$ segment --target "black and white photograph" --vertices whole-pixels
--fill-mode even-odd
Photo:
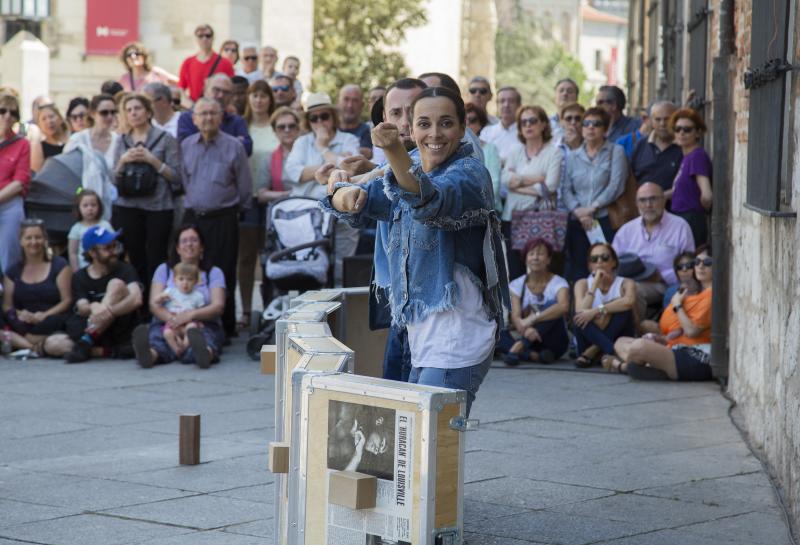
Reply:
[[[395,410],[332,400],[329,404],[328,427],[328,469],[354,471],[374,476],[378,478],[390,481],[394,479],[395,429]]]

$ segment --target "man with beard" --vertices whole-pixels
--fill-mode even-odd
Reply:
[[[78,363],[87,361],[92,357],[132,358],[131,334],[137,323],[136,312],[142,305],[142,292],[136,272],[130,264],[119,261],[117,237],[121,234],[97,225],[86,231],[81,241],[89,265],[75,273],[72,280],[72,295],[75,302],[74,313],[66,322],[66,335],[56,334],[47,339],[44,350],[50,355],[65,355],[66,363]]]
[[[674,141],[674,136],[670,131],[668,126],[671,115],[677,108],[672,102],[663,101],[654,103],[650,110],[650,119],[651,131],[648,137],[637,142],[633,149],[631,160],[631,169],[637,181],[640,185],[646,182],[654,182],[662,187],[665,191],[672,188],[673,181],[677,175],[683,158],[682,150]]]
[[[361,116],[364,104],[362,91],[357,85],[349,84],[342,87],[339,93],[337,106],[339,113],[339,130],[352,134],[359,138],[359,152],[367,159],[372,159],[372,144],[369,125],[361,121]]]

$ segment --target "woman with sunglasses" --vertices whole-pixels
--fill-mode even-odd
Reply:
[[[616,372],[625,373],[640,380],[705,381],[713,378],[710,366],[710,352],[712,313],[712,271],[713,261],[710,246],[702,246],[697,250],[694,265],[694,274],[700,285],[699,293],[691,294],[687,288],[682,287],[673,296],[671,302],[662,315],[660,322],[661,334],[648,334],[639,339],[625,337],[618,339],[615,345],[617,357],[608,359],[604,367]]]
[[[712,161],[700,143],[707,129],[702,117],[694,109],[682,108],[673,113],[669,122],[671,131],[675,134],[675,143],[682,148],[683,159],[671,189],[665,192],[665,196],[672,199],[671,208],[672,212],[686,220],[690,225],[697,246],[708,242],[708,216],[712,203]]]
[[[118,80],[125,91],[133,91],[142,92],[145,84],[156,82],[175,86],[178,82],[178,77],[159,67],[151,65],[149,51],[140,42],[129,42],[120,51],[120,60],[126,71]]]
[[[53,103],[39,106],[36,120],[39,131],[39,136],[31,141],[31,168],[34,172],[40,170],[44,162],[48,158],[62,153],[69,136],[67,126],[57,107]]]
[[[512,227],[511,223],[513,211],[521,210],[536,210],[545,207],[555,207],[557,193],[561,177],[562,155],[553,141],[550,123],[547,115],[543,108],[533,105],[523,105],[517,110],[516,117],[517,137],[522,146],[517,147],[507,158],[501,178],[501,184],[507,191],[507,197],[501,218],[507,239],[511,241],[511,248],[520,249],[524,242],[511,240]],[[507,252],[510,279],[525,274],[525,266],[518,252]]]
[[[18,100],[13,94],[0,94],[0,274],[8,269],[20,260],[21,252],[17,238],[19,234],[19,227],[24,217],[23,198],[27,192],[31,176],[30,161],[30,144],[28,140],[13,131],[13,126],[20,121]]]
[[[621,146],[606,140],[605,134],[610,123],[610,115],[602,108],[589,108],[583,116],[582,127],[583,142],[579,148],[567,155],[561,196],[564,204],[570,215],[567,227],[566,254],[567,252],[566,277],[572,283],[588,275],[587,258],[590,242],[586,233],[599,225],[607,243],[613,239],[614,231],[609,220],[607,207],[618,199],[624,191],[628,172],[628,165],[624,150]]]
[[[90,102],[86,97],[76,97],[71,99],[66,110],[66,120],[68,125],[69,133],[73,134],[87,128],[89,122],[88,118]]]
[[[239,45],[237,41],[232,39],[228,39],[223,42],[220,48],[220,55],[229,61],[233,67],[235,67],[240,58],[239,51]]]
[[[688,296],[700,292],[700,285],[695,278],[694,269],[696,260],[694,251],[685,251],[674,258],[673,265],[673,269],[677,278],[677,282],[666,289],[663,300],[662,308],[666,308],[670,303],[675,293],[680,289],[685,289]],[[661,334],[659,323],[653,320],[644,320],[640,323],[639,328],[642,334],[649,333]]]
[[[101,94],[93,97],[90,103],[89,112],[89,128],[72,134],[64,149],[64,154],[76,149],[80,149],[82,153],[82,187],[95,191],[103,203],[104,215],[102,219],[110,221],[112,203],[116,198],[117,192],[113,182],[113,174],[116,163],[116,150],[121,138],[119,133],[115,129],[118,112],[118,107],[113,97],[106,94]]]
[[[579,355],[575,363],[576,367],[585,368],[590,367],[600,360],[602,354],[614,354],[614,342],[621,336],[632,336],[634,332],[633,308],[636,301],[636,286],[634,281],[617,275],[618,257],[612,246],[607,243],[595,243],[589,248],[587,263],[591,272],[588,277],[577,281],[574,287],[575,313],[573,320]]]

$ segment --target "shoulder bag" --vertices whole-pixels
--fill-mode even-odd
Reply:
[[[118,178],[118,189],[120,196],[127,197],[144,197],[152,195],[155,191],[157,185],[159,174],[153,166],[144,162],[128,162],[124,167]],[[150,147],[146,148],[151,152],[166,133],[163,130]],[[126,152],[129,148],[126,137],[123,136],[122,140],[124,148]],[[141,143],[136,145],[145,145]]]
[[[638,209],[636,205],[636,194],[638,185],[631,168],[629,168],[624,190],[621,196],[615,201],[607,206],[608,217],[612,228],[616,231],[626,223],[638,216]],[[614,150],[612,145],[611,154],[611,159],[610,176],[613,171],[614,157]],[[636,142],[636,138],[634,133],[634,146]]]
[[[539,183],[543,193],[537,206],[521,210],[512,211],[511,228],[511,236],[512,250],[522,250],[529,241],[536,238],[541,238],[545,240],[558,252],[563,251],[565,243],[568,217],[568,212],[556,209],[556,195],[551,195],[544,183]]]

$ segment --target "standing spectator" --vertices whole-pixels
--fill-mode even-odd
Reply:
[[[278,53],[277,49],[268,45],[261,48],[260,55],[260,68],[264,79],[268,81],[280,74],[275,68],[278,60]]]
[[[368,91],[368,112],[372,112],[374,106],[376,102],[384,97],[386,93],[386,88],[380,85],[372,88]],[[371,126],[373,124],[370,122]]]
[[[631,170],[639,185],[648,182],[654,182],[666,191],[672,189],[672,183],[680,167],[683,156],[680,146],[674,143],[674,137],[669,127],[669,119],[676,109],[675,105],[669,101],[655,102],[650,109],[650,118],[651,131],[648,137],[636,143],[631,156]]]
[[[145,85],[143,90],[145,95],[150,98],[153,114],[150,121],[153,126],[170,134],[173,138],[177,138],[178,122],[180,115],[173,107],[171,91],[169,87],[161,83],[152,83]]]
[[[69,132],[72,134],[80,131],[88,127],[89,117],[89,100],[84,97],[76,97],[70,100],[66,113]]]
[[[300,63],[299,57],[289,56],[284,59],[282,68],[284,74],[292,78],[296,96],[301,98],[303,91],[303,84],[299,81]]]
[[[109,231],[113,230],[112,226],[108,221],[101,219],[103,215],[103,205],[97,194],[89,189],[82,189],[76,197],[74,210],[74,214],[78,221],[72,226],[68,234],[68,255],[71,268],[75,272],[89,264],[85,257],[86,249],[81,246],[83,236],[88,229],[98,225],[103,227]]]
[[[277,73],[274,77],[269,80],[270,85],[274,96],[276,107],[286,106],[291,108],[297,97],[292,78],[283,74]]]
[[[82,154],[82,188],[94,190],[103,202],[103,219],[110,220],[111,212],[111,204],[118,194],[112,180],[112,174],[115,164],[116,150],[121,136],[113,130],[118,112],[117,105],[111,95],[101,94],[93,97],[90,104],[90,128],[72,134],[64,149],[64,154],[76,149],[80,149]]]
[[[225,74],[231,78],[234,74],[233,67],[229,60],[224,58],[213,51],[213,30],[209,24],[202,24],[197,26],[194,33],[198,43],[199,51],[196,55],[186,58],[181,65],[180,69],[179,86],[184,89],[191,101],[195,101],[202,95],[206,79],[215,74]]]
[[[219,54],[230,62],[231,66],[235,67],[239,59],[239,45],[237,41],[232,39],[229,39],[224,41],[221,45]]]
[[[110,96],[114,97],[115,101],[118,97],[118,94],[124,92],[124,88],[122,86],[118,81],[112,80],[106,80],[101,86],[100,90],[101,94],[106,94]]]
[[[244,116],[245,111],[247,104],[247,91],[250,84],[247,78],[238,75],[231,78],[232,90],[230,105],[229,110],[239,116]]]
[[[498,150],[501,160],[505,163],[514,151],[521,146],[518,137],[518,130],[515,119],[517,111],[521,104],[521,96],[515,87],[504,87],[498,90],[499,118],[499,123],[486,127],[482,132],[483,140],[495,145]]]
[[[252,180],[247,155],[240,141],[220,130],[223,112],[218,102],[204,96],[196,103],[193,115],[194,124],[199,128],[199,132],[184,139],[181,145],[183,164],[182,178],[186,194],[184,199],[186,221],[195,224],[205,240],[205,250],[211,261],[223,270],[226,285],[232,287],[227,290],[223,320],[224,331],[230,338],[236,334],[235,299],[237,253],[239,242],[239,212],[250,208],[252,196]]]
[[[605,139],[610,116],[601,108],[589,108],[583,117],[582,128],[583,142],[579,148],[568,154],[565,166],[564,185],[562,189],[562,199],[566,208],[571,214],[568,222],[566,248],[567,253],[566,274],[568,281],[573,282],[588,275],[587,259],[590,243],[587,233],[595,227],[595,221],[601,228],[606,242],[613,240],[614,232],[608,217],[607,206],[617,200],[623,193],[628,172],[628,167],[622,147]]]
[[[649,115],[649,110],[645,108],[641,108],[639,112],[641,121],[640,127],[635,131],[629,133],[619,138],[616,142],[618,144],[625,150],[626,158],[630,161],[632,156],[634,147],[639,141],[647,139],[651,131],[651,127]]]
[[[172,101],[173,109],[177,112],[183,112],[186,108],[182,105],[183,94],[181,88],[177,86],[170,86],[170,89],[172,97]]]
[[[7,270],[21,259],[21,251],[18,241],[19,227],[24,217],[23,200],[27,192],[31,176],[30,165],[30,144],[28,140],[15,133],[12,128],[20,120],[19,103],[16,97],[10,94],[0,94],[0,273]]]
[[[340,119],[339,128],[342,131],[356,136],[359,140],[359,153],[367,159],[372,159],[372,144],[369,125],[362,121],[361,117],[364,105],[362,91],[357,85],[349,84],[342,87],[339,93],[337,108]]]
[[[67,126],[57,107],[53,104],[39,106],[36,121],[39,129],[38,133],[39,137],[31,140],[31,170],[36,171],[40,170],[44,162],[48,158],[62,153],[65,145],[69,138]]]
[[[171,135],[151,125],[153,111],[150,100],[142,94],[132,93],[125,96],[121,102],[129,131],[123,136],[116,152],[115,180],[120,195],[113,207],[112,225],[121,232],[130,263],[135,269],[139,278],[149,279],[166,254],[169,237],[173,225],[174,209],[173,195],[181,186],[181,163],[178,142]],[[132,192],[125,189],[129,176],[137,177],[143,169],[155,181],[152,190]]]
[[[242,143],[248,156],[252,153],[252,141],[247,129],[247,124],[243,118],[228,111],[231,101],[233,89],[230,78],[223,74],[218,74],[207,79],[204,96],[217,102],[223,113],[220,129],[221,131],[234,137]],[[178,141],[183,141],[189,136],[197,133],[199,129],[194,122],[195,118],[193,111],[186,111],[181,113],[178,123]]]
[[[247,105],[243,116],[252,141],[252,153],[250,157],[250,165],[254,181],[259,182],[266,176],[264,170],[270,167],[266,163],[267,155],[278,146],[278,139],[271,123],[271,117],[276,108],[272,91],[265,81],[261,80],[250,85],[246,94]]]
[[[596,100],[596,106],[606,111],[610,118],[605,137],[612,143],[616,143],[620,138],[629,133],[634,132],[641,126],[641,119],[629,117],[623,114],[626,103],[626,98],[624,93],[619,87],[611,85],[606,85],[600,87]]]
[[[479,139],[482,148],[485,166],[489,172],[492,179],[493,190],[494,194],[495,208],[498,214],[502,213],[503,207],[502,200],[505,196],[507,192],[501,185],[501,163],[498,151],[494,145],[483,140]],[[483,108],[470,102],[465,104],[466,118],[467,126],[479,137],[481,132],[489,123],[488,115]]]
[[[242,46],[241,67],[235,74],[246,77],[250,83],[253,83],[260,80],[264,80],[263,74],[258,67],[258,54],[256,46],[250,45],[246,45]]]
[[[287,160],[299,135],[301,121],[297,111],[287,107],[280,107],[272,114],[270,122],[279,142],[278,146],[272,151],[266,154],[264,166],[261,171],[263,177],[255,181],[258,185],[257,197],[259,204],[262,205],[290,195],[291,180],[286,169]]]
[[[614,343],[620,336],[633,336],[634,324],[632,313],[636,296],[635,284],[633,280],[619,276],[617,272],[619,260],[612,246],[607,243],[595,243],[590,248],[587,261],[591,273],[585,278],[578,280],[574,287],[575,315],[573,320],[579,355],[575,364],[578,368],[587,368],[597,363],[602,355],[614,354]]]
[[[507,189],[507,197],[501,218],[509,250],[514,246],[515,241],[511,239],[512,227],[512,213],[517,210],[538,209],[546,198],[554,205],[561,177],[562,155],[557,145],[553,142],[548,116],[540,106],[524,105],[518,109],[515,124],[518,128],[518,141],[522,144],[507,158],[500,183]],[[524,257],[514,251],[508,251],[509,278],[517,278],[525,273]]]
[[[125,359],[133,357],[131,335],[136,323],[136,312],[142,304],[141,285],[132,266],[119,260],[117,238],[119,234],[96,225],[85,232],[82,242],[89,265],[75,273],[72,278],[72,297],[75,302],[74,312],[66,321],[66,334],[57,333],[47,338],[44,345],[45,352],[57,357],[64,356],[68,364],[88,361],[92,356]]]
[[[691,230],[687,222],[678,216],[665,211],[666,202],[662,188],[657,184],[647,181],[637,190],[636,201],[640,216],[624,224],[616,233],[613,242],[613,247],[618,254],[634,254],[644,262],[655,266],[656,272],[652,277],[637,281],[637,319],[644,319],[647,306],[661,303],[667,287],[677,282],[673,266],[674,259],[682,252],[694,251],[695,245]]]
[[[706,244],[708,237],[707,215],[712,205],[712,164],[709,156],[700,143],[707,129],[702,117],[693,109],[683,108],[673,113],[670,119],[670,128],[675,135],[676,144],[682,148],[683,160],[671,189],[666,192],[668,198],[672,199],[672,211],[686,220],[691,227],[695,242],[698,246]]]
[[[577,103],[570,103],[561,108],[559,115],[559,121],[561,129],[561,138],[558,145],[562,153],[562,158],[561,181],[558,192],[558,209],[562,210],[566,210],[562,194],[564,189],[564,179],[566,175],[566,164],[567,158],[570,152],[579,148],[583,141],[581,122],[585,113],[585,108],[581,105]]]
[[[482,108],[487,114],[488,124],[495,124],[498,122],[498,118],[488,114],[488,103],[492,100],[493,96],[491,89],[491,85],[488,79],[482,76],[476,75],[470,80],[468,89],[470,97],[470,102]]]
[[[120,54],[120,59],[126,71],[118,80],[124,90],[141,92],[146,84],[156,82],[168,85],[178,84],[178,77],[157,66],[152,66],[150,62],[150,54],[143,44],[136,42],[131,42],[122,47]]]
[[[37,355],[44,355],[43,342],[47,336],[63,329],[66,321],[72,300],[71,289],[72,271],[65,260],[59,256],[50,257],[47,245],[47,233],[41,220],[24,220],[20,229],[18,246],[22,249],[22,260],[7,270],[3,282],[3,312],[7,322],[11,328],[11,343],[13,348],[33,350]]]
[[[565,105],[577,103],[579,92],[578,84],[570,78],[563,78],[556,83],[555,90],[555,101],[556,111],[549,119],[554,140],[559,143],[563,135],[562,130],[562,126],[560,120],[560,112]]]

